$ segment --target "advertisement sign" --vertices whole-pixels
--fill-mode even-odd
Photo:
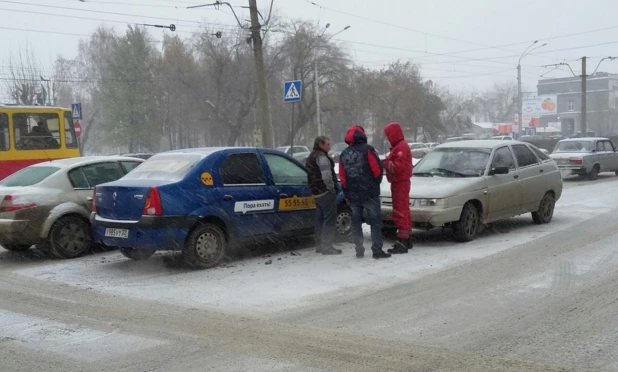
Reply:
[[[542,95],[536,97],[524,98],[522,101],[522,111],[524,119],[527,117],[535,117],[557,115],[557,95]]]

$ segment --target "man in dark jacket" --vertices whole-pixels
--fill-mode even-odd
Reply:
[[[334,168],[334,163],[327,154],[330,149],[330,141],[328,137],[320,136],[315,139],[313,150],[306,161],[306,167],[308,170],[308,181],[311,191],[316,203],[316,226],[315,230],[316,244],[316,252],[326,255],[341,255],[342,251],[333,247],[336,231],[337,199],[336,201],[337,185],[337,178]]]
[[[412,170],[412,155],[411,150],[405,139],[401,126],[397,123],[391,123],[385,127],[384,132],[391,145],[390,153],[384,162],[384,166],[388,180],[391,184],[391,191],[393,207],[393,211],[392,218],[398,228],[397,239],[393,249],[389,249],[389,253],[398,254],[408,253],[412,246],[410,235],[412,224],[410,212],[410,201],[409,196],[411,184]]]
[[[345,141],[349,146],[340,155],[339,175],[345,196],[352,210],[352,231],[357,257],[362,258],[364,254],[362,225],[363,209],[367,212],[368,222],[371,227],[372,246],[373,258],[377,259],[391,257],[382,250],[383,245],[382,236],[382,224],[380,212],[380,186],[383,175],[383,169],[378,155],[374,148],[367,144],[367,138],[362,127],[355,125],[348,130]]]

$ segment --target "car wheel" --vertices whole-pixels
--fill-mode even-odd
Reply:
[[[5,249],[10,251],[17,252],[28,250],[31,246],[32,245],[24,244],[12,244],[10,245],[0,245],[0,247],[5,248]]]
[[[67,259],[74,258],[89,252],[91,250],[92,238],[89,224],[81,218],[76,216],[67,216],[61,218],[55,222],[50,231],[48,237],[46,244],[46,249],[53,257]]]
[[[534,223],[539,224],[545,224],[550,223],[553,217],[555,206],[555,197],[550,193],[546,193],[541,202],[538,211],[532,212],[532,216]]]
[[[459,221],[455,222],[453,225],[455,240],[459,242],[467,242],[475,239],[478,231],[480,223],[479,216],[479,212],[477,208],[471,203],[467,203],[464,207],[461,214]]]
[[[197,269],[205,269],[217,266],[225,258],[227,247],[227,239],[222,229],[215,224],[209,223],[199,225],[191,232],[183,250],[183,254],[186,262],[190,267]]]
[[[592,170],[591,171],[588,175],[588,179],[592,181],[596,180],[600,171],[600,169],[599,165],[594,165]]]
[[[150,258],[156,251],[154,250],[149,250],[129,248],[120,248],[120,250],[121,254],[130,259],[138,261],[142,260],[146,260]]]
[[[396,238],[397,232],[398,231],[397,227],[382,227],[382,229],[381,231],[383,236],[387,238]]]
[[[618,170],[616,170],[615,173],[616,176],[618,176]]]
[[[351,235],[352,217],[352,213],[350,208],[346,205],[343,205],[338,208],[337,212],[336,221],[336,227],[338,236],[345,237]]]

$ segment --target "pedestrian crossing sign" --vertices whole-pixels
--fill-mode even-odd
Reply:
[[[73,103],[71,106],[72,113],[72,117],[74,120],[78,120],[82,119],[82,116],[81,103]]]
[[[294,81],[286,81],[284,84],[284,102],[287,103],[293,102],[297,102],[301,101],[302,95],[302,80],[296,80]]]

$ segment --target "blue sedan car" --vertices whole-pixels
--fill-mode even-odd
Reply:
[[[200,148],[165,152],[153,156],[120,180],[100,185],[94,190],[91,220],[95,242],[111,247],[118,247],[126,257],[137,260],[149,258],[156,250],[181,250],[187,263],[194,268],[207,268],[215,266],[221,262],[234,244],[259,238],[275,238],[313,234],[315,225],[315,202],[308,187],[306,170],[298,161],[276,150],[251,148]],[[351,215],[340,190],[338,197],[339,206],[337,232],[341,235],[349,235]]]

